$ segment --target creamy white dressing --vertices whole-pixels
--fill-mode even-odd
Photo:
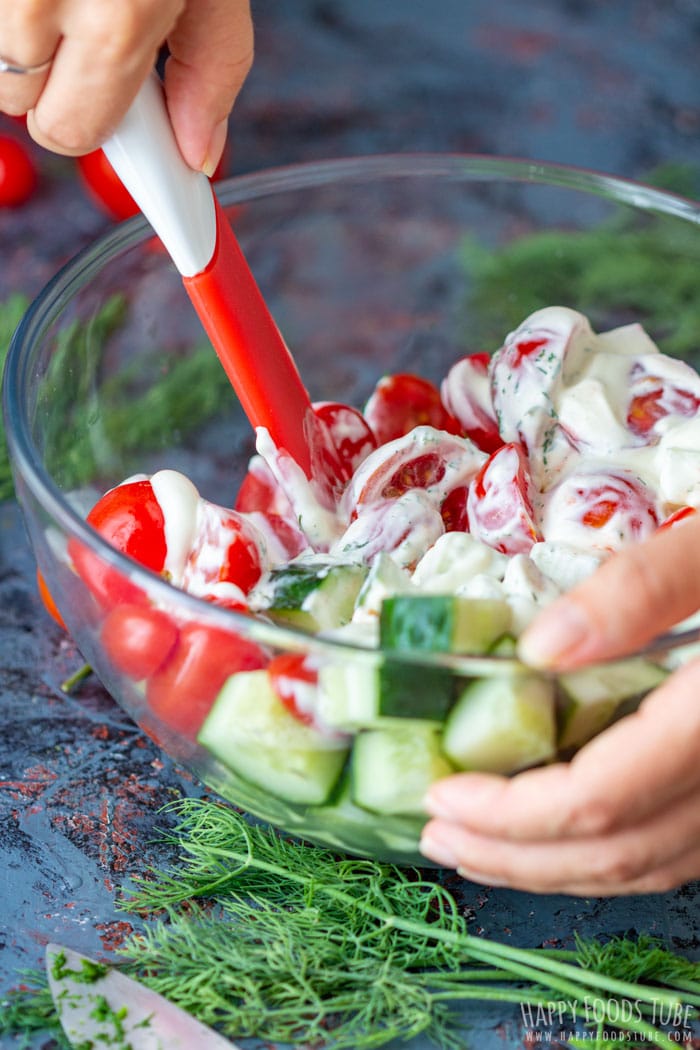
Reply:
[[[519,444],[525,459],[509,447],[492,457],[482,478],[476,476],[489,457],[470,440],[423,425],[369,453],[355,471],[336,507],[328,507],[327,493],[260,429],[250,471],[270,490],[270,508],[241,514],[259,551],[263,576],[247,597],[249,607],[263,613],[269,602],[268,570],[293,562],[319,566],[354,561],[370,566],[351,624],[328,635],[375,646],[381,601],[395,593],[441,593],[505,599],[511,607],[514,629],[519,632],[542,606],[590,575],[615,549],[650,536],[671,512],[686,505],[700,508],[700,419],[694,408],[700,401],[700,377],[688,365],[663,355],[637,323],[596,335],[583,315],[567,308],[552,307],[529,316],[492,357],[487,374],[467,358],[457,362],[440,385],[445,407],[467,427],[498,419],[502,440]],[[236,585],[210,582],[235,531],[226,521],[231,512],[207,503],[184,476],[165,469],[150,479],[164,515],[167,549],[166,570],[174,582],[195,593],[224,601],[245,598]],[[466,492],[470,532],[445,532],[441,503],[458,487]],[[291,560],[268,515],[278,515],[305,537],[308,547]]]
[[[163,513],[166,548],[164,570],[171,582],[177,586],[184,586],[184,573],[197,530],[197,522],[199,507],[201,502],[199,492],[193,483],[184,475],[174,470],[165,469],[155,473],[150,480],[154,495]]]

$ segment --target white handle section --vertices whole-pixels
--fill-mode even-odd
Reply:
[[[194,276],[205,269],[213,255],[216,244],[216,219],[211,185],[205,175],[191,169],[185,162],[180,152],[170,123],[160,82],[155,75],[146,80],[118,129],[103,146],[110,163],[162,241],[182,276]]]

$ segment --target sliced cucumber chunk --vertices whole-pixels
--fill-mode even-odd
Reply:
[[[380,638],[382,646],[389,649],[428,651],[443,651],[470,654],[484,654],[511,626],[511,609],[505,600],[486,598],[471,598],[448,595],[398,595],[383,601],[380,619]]]
[[[378,813],[396,815],[424,815],[423,799],[430,783],[455,771],[440,748],[440,732],[428,723],[404,720],[400,726],[363,731],[355,739],[351,764],[352,795],[355,802],[364,808]]]
[[[266,584],[269,601],[265,609],[268,615],[277,622],[287,623],[314,632],[330,630],[347,624],[352,618],[356,599],[364,581],[367,571],[366,566],[354,563],[346,564],[314,562],[309,564],[295,563],[272,571]]]
[[[658,686],[668,674],[666,670],[653,662],[637,658],[633,658],[599,666],[583,668],[560,676],[559,745],[561,749],[580,747],[609,724],[623,701],[645,694]]]
[[[442,745],[446,755],[459,769],[484,771],[505,774],[551,759],[555,755],[556,741],[554,683],[540,676],[514,674],[476,680],[464,689],[448,717],[444,731]]]
[[[224,764],[246,779],[278,797],[297,804],[319,805],[327,800],[343,768],[348,752],[347,744],[299,721],[284,706],[272,687],[266,670],[236,673],[226,681],[199,732],[198,741]]]
[[[417,665],[392,662],[389,658],[373,665],[351,661],[323,666],[318,671],[318,715],[324,725],[346,732],[354,732],[360,729],[385,726],[390,723],[399,723],[407,718],[423,720],[437,725],[443,721],[453,701],[456,689],[452,673],[446,670],[421,667]]]

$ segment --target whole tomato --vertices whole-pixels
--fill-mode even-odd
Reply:
[[[146,688],[146,699],[151,712],[167,725],[193,741],[226,679],[237,672],[260,669],[267,664],[267,656],[258,645],[229,631],[194,622],[181,626],[176,644],[166,661],[149,679]]]
[[[95,505],[87,516],[87,522],[117,549],[156,573],[162,572],[167,552],[164,525],[164,516],[148,479],[124,483],[108,491]],[[112,567],[77,540],[69,540],[68,552],[79,575],[103,608],[108,609],[126,603],[148,604],[145,594],[119,570]]]
[[[35,190],[38,180],[36,167],[28,150],[18,139],[7,135],[0,135],[0,207],[16,207],[21,205],[29,199]]]
[[[410,373],[401,373],[386,376],[379,380],[364,409],[364,417],[379,446],[403,436],[417,426],[426,425],[455,434],[463,434],[463,429],[459,421],[444,407],[439,389],[428,380]]]
[[[82,181],[93,201],[114,220],[120,221],[135,215],[140,209],[114,170],[103,150],[98,149],[77,158],[77,166]]]
[[[101,627],[101,641],[106,655],[110,662],[117,670],[135,680],[139,681],[150,676],[166,661],[178,639],[178,627],[170,616],[162,609],[135,604],[123,604],[117,606],[108,613]]]

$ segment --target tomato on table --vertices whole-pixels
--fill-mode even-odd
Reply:
[[[364,409],[364,416],[379,445],[403,436],[417,426],[426,425],[455,434],[463,434],[462,424],[449,413],[443,404],[439,389],[429,380],[410,373],[400,373],[385,376],[379,380]]]
[[[259,669],[266,666],[268,659],[262,648],[255,643],[228,630],[195,622],[191,622],[181,626],[176,643],[166,660],[148,680],[146,688],[146,698],[149,709],[164,723],[191,739],[195,739],[196,735],[226,679],[235,673]]]
[[[156,573],[163,573],[167,552],[164,517],[149,480],[138,480],[120,485],[107,492],[95,505],[87,516],[87,522],[115,548]],[[68,552],[79,575],[103,608],[108,609],[123,603],[145,603],[147,599],[143,591],[123,574],[77,540],[71,539],[68,545]]]
[[[38,183],[38,176],[35,164],[27,147],[15,137],[2,134],[0,138],[0,207],[17,207],[27,202],[34,192]]]
[[[82,181],[93,201],[115,221],[124,220],[138,213],[139,208],[115,171],[102,148],[75,158]]]
[[[162,609],[136,604],[123,604],[117,606],[108,613],[101,627],[100,637],[106,655],[112,665],[120,672],[137,681],[149,677],[165,662],[178,640],[178,628],[171,616]]]

